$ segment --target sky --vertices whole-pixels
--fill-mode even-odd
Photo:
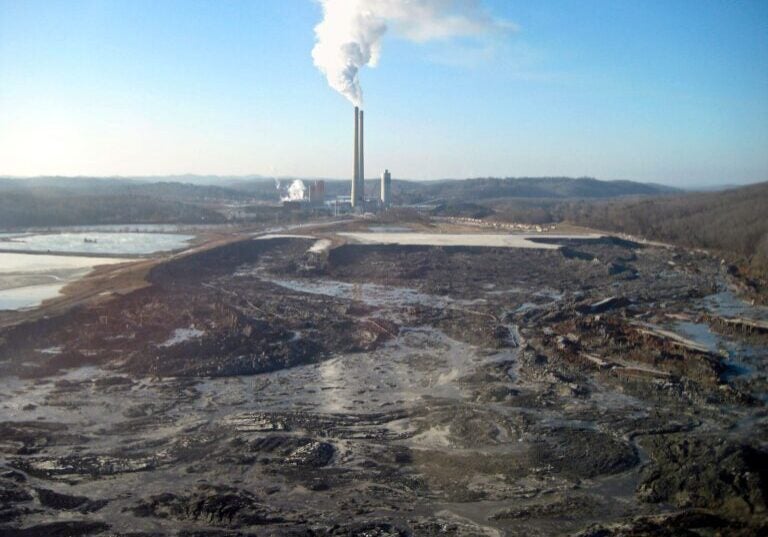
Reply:
[[[601,179],[625,179],[693,187],[768,181],[768,0],[477,0],[477,9],[506,29],[486,35],[412,39],[394,29],[384,34],[378,66],[360,71],[366,114],[366,175],[370,178],[389,168],[396,178],[425,179],[497,176],[589,176]],[[313,63],[314,29],[324,16],[319,2],[307,0],[0,0],[0,175],[134,176],[184,174],[346,177],[352,174],[353,105],[331,87]]]

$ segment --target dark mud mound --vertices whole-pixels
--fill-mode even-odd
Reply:
[[[21,455],[32,454],[52,445],[64,445],[77,443],[86,440],[80,435],[68,434],[68,429],[66,424],[46,422],[26,422],[22,421],[16,422],[0,422],[0,451],[6,453],[12,453]]]
[[[500,510],[491,515],[491,520],[518,520],[539,519],[555,517],[575,517],[593,514],[604,504],[597,498],[589,496],[577,496],[568,496],[546,503],[531,503],[516,506]]]
[[[655,436],[643,441],[653,460],[653,465],[645,470],[637,493],[643,500],[654,503],[665,502],[681,507],[697,507],[715,509],[738,518],[766,514],[768,495],[768,453],[744,444],[736,443],[722,438],[696,437],[675,434]]]
[[[408,311],[414,322],[425,325],[438,327],[452,338],[485,348],[496,349],[512,346],[516,343],[508,326],[494,314],[494,310],[480,305],[472,306],[458,306],[441,309],[419,306],[415,306]]]
[[[126,456],[91,455],[68,455],[61,457],[37,457],[12,460],[14,466],[30,475],[45,479],[57,479],[68,480],[85,478],[90,479],[96,479],[120,474],[153,470],[158,464],[156,457],[144,457],[136,455]]]
[[[367,245],[347,244],[330,251],[326,275],[332,279],[351,282],[370,281],[387,285],[414,287],[429,293],[460,298],[476,298],[486,282],[492,282],[499,287],[526,284],[542,286],[559,279],[560,254],[556,251],[506,248],[411,246],[393,245]],[[530,266],[537,266],[537,271],[531,271]]]
[[[0,477],[0,524],[14,520],[25,514],[29,513],[31,509],[25,505],[32,501],[33,497],[28,491],[26,486],[23,484],[26,480],[22,474],[15,472],[18,476],[17,478],[9,472],[4,472],[3,477]],[[0,534],[2,534],[3,529],[0,529]]]
[[[595,525],[575,535],[574,537],[699,537],[703,535],[718,535],[733,537],[752,537],[758,535],[765,535],[768,530],[767,524],[750,525],[740,520],[730,520],[708,512],[695,510],[665,515],[638,517],[630,521],[611,525]]]
[[[232,376],[257,374],[316,362],[335,352],[355,352],[372,350],[397,334],[398,326],[387,319],[363,318],[367,311],[356,302],[296,292],[264,281],[258,276],[265,267],[282,272],[296,269],[306,254],[307,240],[276,239],[272,240],[247,240],[178,258],[154,268],[149,275],[150,286],[95,306],[78,308],[56,318],[33,321],[0,331],[0,373],[34,377],[56,374],[65,369],[89,365],[111,365],[138,376]],[[47,348],[56,352],[40,352]]]
[[[47,489],[35,489],[38,500],[42,506],[58,510],[75,510],[81,513],[88,513],[97,511],[104,507],[108,502],[107,500],[92,500],[88,497],[64,494]]]
[[[548,433],[545,438],[534,445],[531,450],[531,458],[534,465],[542,466],[555,473],[587,478],[603,475],[614,474],[628,470],[637,465],[639,461],[637,454],[631,445],[608,434],[589,430],[562,428]]]
[[[78,537],[102,534],[111,527],[103,522],[91,521],[62,521],[31,526],[23,528],[8,528],[4,529],[0,528],[0,537]]]
[[[152,517],[202,523],[209,525],[236,528],[285,522],[285,518],[276,509],[266,505],[253,493],[232,487],[224,486],[200,485],[191,494],[181,495],[169,493],[153,496],[148,499],[140,501],[132,510],[135,515],[141,517]]]
[[[244,240],[179,258],[157,266],[151,270],[148,279],[151,283],[166,285],[193,285],[197,283],[232,274],[240,267],[244,265],[252,265],[260,260],[265,256],[279,250],[279,258],[288,259],[302,256],[308,247],[313,241],[309,239],[276,238],[268,240]]]
[[[303,437],[284,435],[274,435],[254,440],[249,446],[251,451],[258,452],[263,454],[261,462],[271,463],[273,462],[303,467],[319,468],[328,465],[336,451],[332,444]]]

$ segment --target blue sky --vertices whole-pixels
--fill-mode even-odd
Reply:
[[[486,0],[481,3],[494,17],[515,23],[517,31],[501,36],[413,43],[390,32],[385,37],[380,65],[361,74],[366,103],[366,168],[369,178],[390,167],[394,176],[421,179],[502,176],[587,175],[605,179],[629,179],[687,186],[768,181],[768,2],[764,0],[556,0],[538,1]],[[0,0],[0,175],[152,175],[180,173],[344,177],[351,173],[352,105],[331,89],[312,63],[313,29],[322,17],[319,5],[311,0],[122,0]]]

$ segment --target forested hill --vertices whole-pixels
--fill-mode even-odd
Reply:
[[[577,202],[569,203],[562,208],[561,219],[602,229],[626,232],[672,243],[736,253],[756,263],[760,263],[768,269],[768,182],[716,192],[679,195],[636,200],[624,200],[599,203]]]
[[[439,208],[440,214],[457,214],[528,223],[567,222],[602,230],[627,233],[658,241],[719,252],[730,261],[737,264],[746,275],[755,279],[755,283],[768,298],[768,182],[707,193],[681,193],[661,196],[630,198],[562,200],[554,199],[508,199],[495,202],[487,201],[483,205],[469,203]]]
[[[544,177],[540,178],[522,177],[524,178],[483,178],[443,181],[415,182],[400,182],[396,185],[401,194],[410,201],[419,201],[438,200],[447,202],[462,201],[467,202],[506,198],[605,198],[629,196],[649,196],[681,192],[676,189],[660,185],[627,181],[602,181],[591,178]]]

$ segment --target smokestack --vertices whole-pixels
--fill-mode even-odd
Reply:
[[[351,203],[352,207],[356,207],[359,194],[358,190],[359,184],[360,169],[359,146],[359,120],[360,116],[359,109],[356,105],[354,111],[355,115],[354,126],[354,169],[351,190]]]
[[[360,204],[364,209],[365,203],[365,190],[364,155],[364,111],[360,109],[359,118],[359,185],[358,190],[360,198]]]
[[[382,206],[385,208],[389,207],[391,203],[391,175],[389,170],[385,170],[381,178],[381,191],[380,195],[381,201]]]

